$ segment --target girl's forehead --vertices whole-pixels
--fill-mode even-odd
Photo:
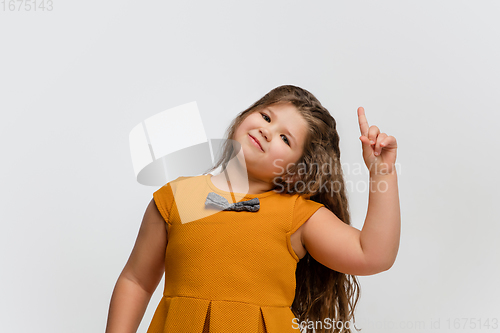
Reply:
[[[269,105],[261,106],[254,111],[259,111],[268,110],[275,113],[280,113],[284,112],[284,113],[288,112],[292,112],[300,115],[301,113],[299,109],[293,104],[290,102],[277,102],[279,103],[274,103]]]

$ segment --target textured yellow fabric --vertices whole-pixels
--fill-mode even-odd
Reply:
[[[299,195],[282,194],[272,191],[260,194],[234,194],[220,190],[211,181],[211,174],[192,177],[180,177],[168,183],[153,193],[154,200],[169,229],[165,260],[165,283],[163,296],[155,312],[147,333],[228,333],[276,333],[299,332],[292,320],[295,318],[290,308],[295,296],[295,269],[299,260],[290,243],[290,236],[318,209],[323,205]],[[231,202],[259,198],[261,209],[257,212],[219,211],[205,206],[205,199],[209,192],[215,192]]]

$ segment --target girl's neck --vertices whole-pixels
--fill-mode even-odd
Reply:
[[[260,194],[272,190],[273,186],[267,182],[261,180],[254,177],[249,173],[248,173],[246,168],[241,167],[238,162],[232,159],[221,173],[211,178],[213,184],[220,189],[227,192],[253,194]]]

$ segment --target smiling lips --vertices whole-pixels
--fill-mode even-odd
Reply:
[[[258,140],[252,136],[250,135],[249,134],[250,139],[254,145],[260,149],[262,152],[263,150]]]

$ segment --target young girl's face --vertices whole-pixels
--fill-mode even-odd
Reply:
[[[271,105],[259,111],[255,111],[246,117],[235,132],[233,139],[239,142],[244,155],[244,160],[249,175],[265,181],[271,182],[276,177],[284,173],[287,167],[291,167],[291,164],[297,163],[302,155],[307,132],[307,123],[295,107],[290,103],[280,103]]]

